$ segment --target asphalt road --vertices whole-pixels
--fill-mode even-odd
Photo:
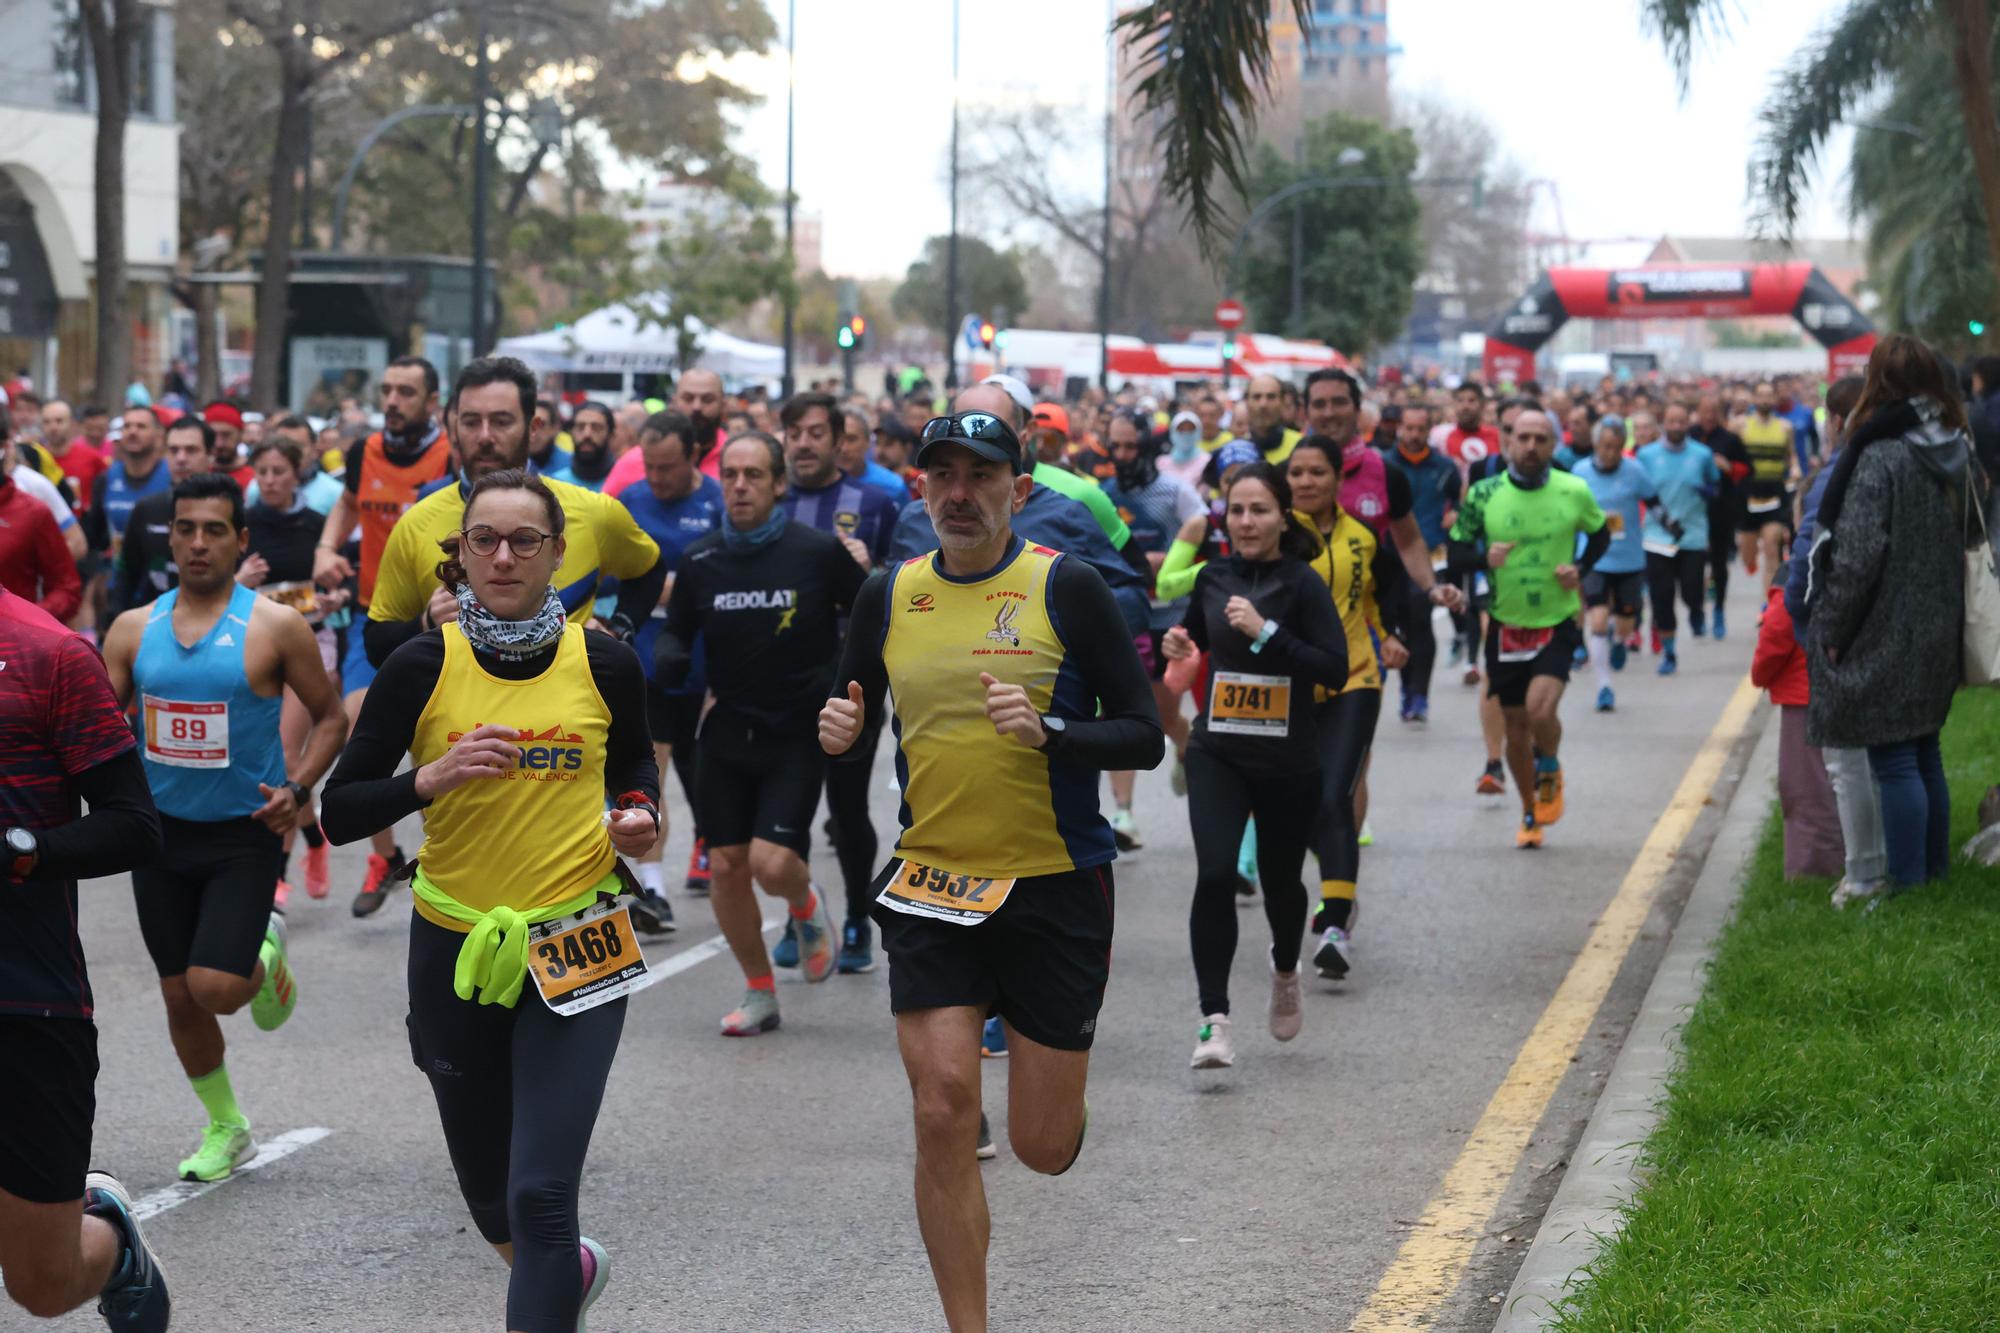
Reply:
[[[1198,1018],[1185,926],[1193,866],[1187,824],[1163,769],[1140,781],[1141,853],[1119,860],[1117,952],[1091,1073],[1091,1137],[1076,1169],[1051,1181],[1020,1168],[1004,1147],[1004,1061],[985,1064],[1000,1158],[983,1167],[994,1218],[992,1309],[999,1330],[1342,1329],[1361,1307],[1446,1171],[1749,662],[1757,596],[1738,574],[1728,642],[1687,642],[1680,676],[1661,681],[1643,654],[1620,678],[1620,711],[1594,716],[1584,672],[1566,701],[1568,813],[1538,855],[1512,849],[1515,801],[1473,795],[1480,759],[1473,696],[1442,663],[1427,731],[1398,724],[1392,688],[1373,767],[1373,848],[1365,852],[1356,973],[1341,986],[1309,980],[1304,1034],[1282,1047],[1264,1032],[1263,914],[1247,909],[1235,987],[1237,1067],[1197,1074],[1186,1067]],[[610,1247],[615,1276],[589,1323],[594,1330],[942,1330],[911,1203],[910,1107],[887,1008],[887,973],[780,987],[783,1030],[752,1041],[721,1040],[715,1025],[741,989],[702,900],[675,892],[681,933],[647,951],[657,966],[706,953],[633,1001],[584,1182],[583,1229]],[[261,1140],[299,1131],[290,1155],[165,1209],[147,1227],[172,1276],[179,1330],[498,1330],[506,1275],[464,1215],[425,1081],[411,1064],[404,1029],[407,895],[367,922],[348,915],[361,853],[339,850],[333,897],[318,903],[295,891],[289,919],[302,1000],[290,1025],[267,1036],[241,1015],[226,1022],[234,1084]],[[82,928],[97,989],[103,1060],[94,1158],[143,1197],[172,1188],[173,1166],[195,1143],[201,1112],[175,1062],[124,880],[86,884]],[[1488,1327],[1643,987],[1679,900],[1667,893],[1520,1166],[1465,1280],[1434,1316],[1438,1329]],[[40,1325],[5,1307],[0,1328],[101,1328],[88,1312]],[[878,829],[894,827],[886,754],[875,775]],[[687,820],[674,791],[671,865],[685,858]],[[814,864],[833,883],[833,858],[821,847]]]

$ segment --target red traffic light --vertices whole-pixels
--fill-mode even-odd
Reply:
[[[850,319],[849,326],[854,335],[858,338],[865,334],[866,328],[866,322],[864,317],[857,314]]]

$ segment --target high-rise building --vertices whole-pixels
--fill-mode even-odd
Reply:
[[[1270,0],[1273,69],[1271,105],[1259,116],[1259,137],[1281,145],[1291,143],[1303,125],[1336,109],[1385,119],[1389,111],[1390,62],[1402,49],[1388,38],[1388,0],[1311,0],[1312,24],[1301,29],[1291,0]]]

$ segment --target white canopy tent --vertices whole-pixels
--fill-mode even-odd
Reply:
[[[649,303],[641,297],[638,310],[622,302],[590,312],[568,327],[504,339],[494,348],[497,354],[516,356],[541,373],[678,374],[678,331],[639,312]],[[743,339],[691,319],[687,322],[700,350],[693,368],[709,369],[730,380],[775,380],[783,373],[783,348]]]

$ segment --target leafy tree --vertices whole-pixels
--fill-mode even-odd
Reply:
[[[700,343],[691,320],[715,326],[734,318],[767,294],[783,292],[791,281],[783,239],[766,214],[745,212],[713,217],[695,211],[661,239],[648,261],[640,266],[636,275],[645,288],[628,302],[643,318],[676,331],[678,362],[689,366],[699,357]]]
[[[1016,259],[1011,253],[999,251],[977,237],[959,237],[960,296],[965,310],[991,318],[1001,309],[1014,315],[1027,310],[1030,295]],[[904,280],[892,297],[892,309],[897,315],[939,331],[948,348],[958,329],[947,326],[946,295],[949,237],[935,235],[926,241],[922,258],[910,265]]]
[[[1409,129],[1419,148],[1419,169],[1423,178],[1478,179],[1482,186],[1477,192],[1463,185],[1423,190],[1421,228],[1425,273],[1464,302],[1469,317],[1480,320],[1495,316],[1516,299],[1527,283],[1529,258],[1524,235],[1528,205],[1525,175],[1517,164],[1502,157],[1494,126],[1476,114],[1431,97],[1399,99],[1396,119]]]
[[[1264,145],[1247,184],[1252,205],[1299,181],[1347,176],[1382,179],[1384,186],[1331,187],[1303,195],[1303,261],[1300,266],[1301,306],[1292,309],[1291,212],[1282,207],[1261,225],[1245,256],[1243,284],[1253,328],[1282,327],[1286,335],[1323,340],[1352,354],[1396,337],[1409,314],[1412,290],[1424,264],[1419,203],[1410,182],[1419,160],[1415,139],[1407,129],[1389,129],[1372,120],[1337,112],[1305,127],[1302,164],[1293,162]]]

